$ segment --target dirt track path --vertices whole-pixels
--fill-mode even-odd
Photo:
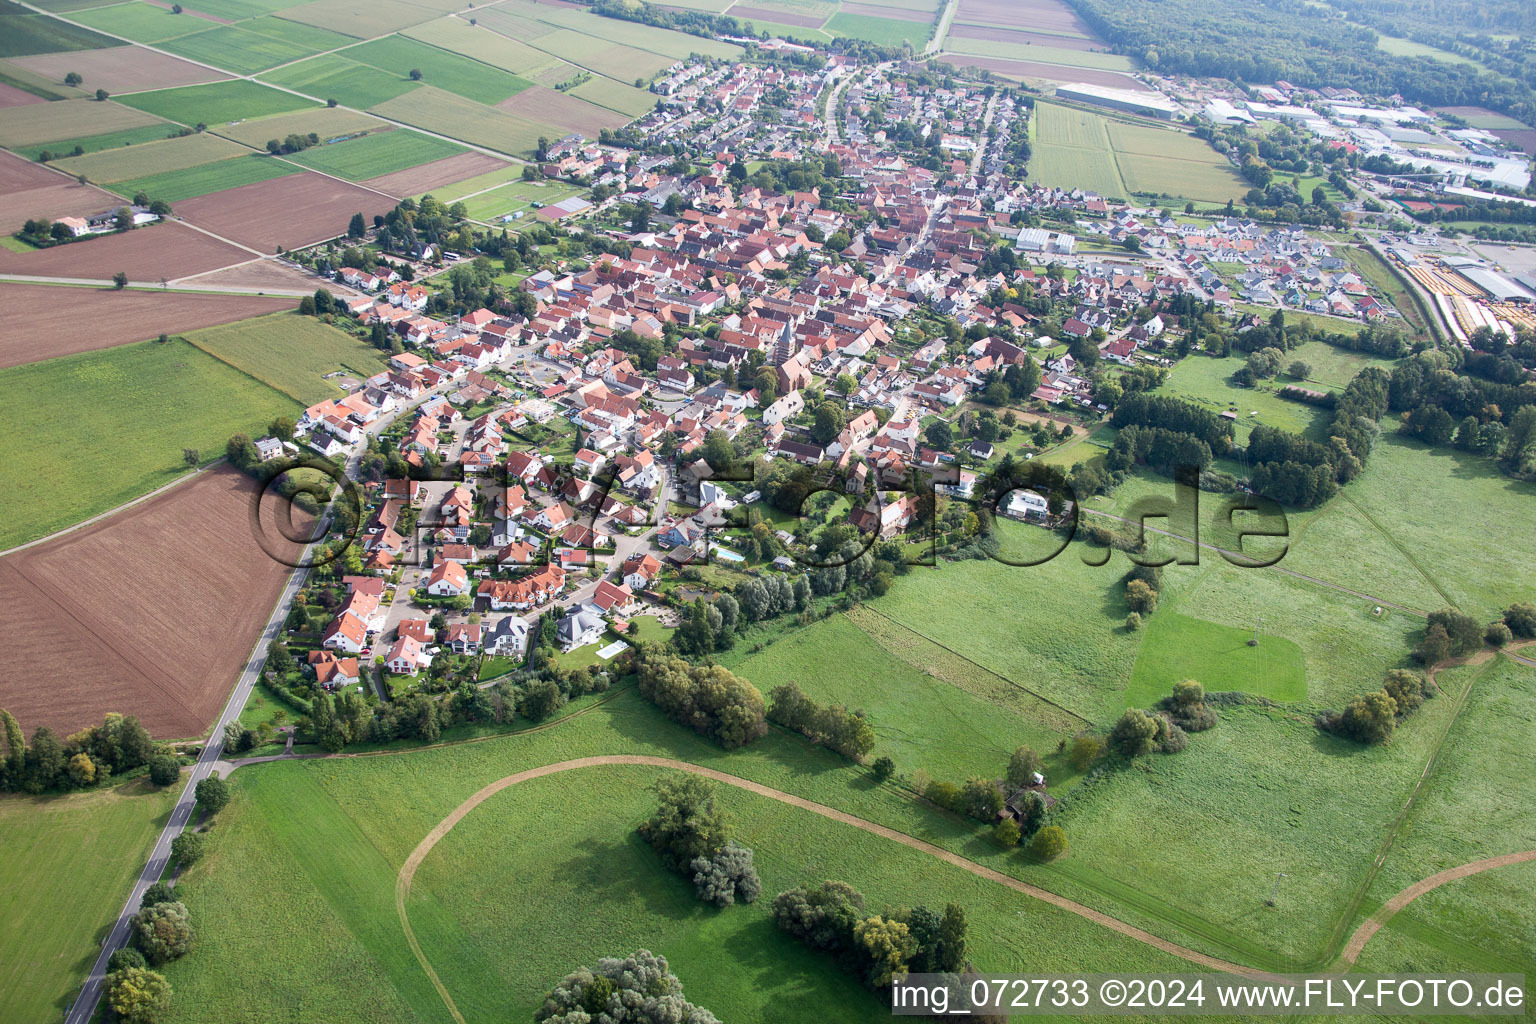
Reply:
[[[417,869],[442,838],[482,802],[505,789],[530,780],[579,769],[604,766],[643,766],[667,768],[694,774],[821,815],[922,852],[975,875],[1044,902],[1214,972],[1231,973],[1262,979],[1274,979],[1272,974],[1222,960],[1179,945],[1069,899],[984,866],[938,846],[825,805],[801,798],[724,772],[668,758],[645,755],[601,755],[573,759],[529,769],[492,782],[465,800],[429,833],[408,856],[397,877],[396,909],[408,943],[455,1021],[466,1024],[451,997],[422,950],[410,925],[406,904]]]
[[[1528,850],[1480,860],[1450,868],[1412,884],[1394,896],[1357,928],[1341,952],[1334,970],[1343,970],[1353,965],[1368,942],[1387,922],[1407,905],[1419,897],[1447,883],[1492,869],[1518,863],[1536,861],[1536,850]]]

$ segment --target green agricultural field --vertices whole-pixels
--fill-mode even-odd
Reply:
[[[631,81],[635,78],[650,78],[674,63],[676,58],[626,45],[605,42],[575,29],[559,28],[528,42],[542,50],[595,73],[621,80],[627,75]]]
[[[4,32],[0,34],[0,58],[26,56],[37,54],[94,49],[118,45],[118,41],[98,33],[40,14],[7,12],[3,13],[4,21]]]
[[[374,133],[340,142],[313,147],[290,157],[296,162],[319,171],[354,181],[360,181],[466,152],[464,148],[446,141],[407,130],[394,130]]]
[[[275,416],[297,414],[301,404],[177,339],[163,345],[152,341],[0,369],[0,384],[11,398],[0,411],[0,426],[21,454],[0,463],[0,549],[35,539],[122,504],[186,473],[182,449],[197,448],[206,461],[221,453],[230,434],[257,431]]]
[[[677,60],[685,58],[694,53],[725,59],[737,59],[743,54],[742,48],[736,45],[630,21],[606,18],[578,8],[540,4],[525,0],[505,0],[496,6],[499,11],[571,30],[590,39],[602,40],[647,51]],[[541,40],[533,44],[546,50]],[[622,73],[615,78],[626,80]]]
[[[424,43],[398,36],[394,36],[345,49],[343,56],[407,79],[411,70],[421,70],[423,81],[478,103],[494,105],[531,86],[531,82],[497,68]]]
[[[275,139],[281,140],[290,134],[316,134],[322,142],[361,133],[382,130],[388,126],[386,122],[365,113],[339,108],[312,107],[299,111],[245,121],[216,128],[219,134],[258,150],[266,150],[268,141]]]
[[[104,103],[83,99],[29,104],[0,109],[0,145],[12,148],[24,145],[47,144],[44,149],[56,145],[55,140],[92,136],[154,126],[169,133],[171,126],[138,110],[110,101]]]
[[[438,198],[450,203],[497,187],[509,183],[524,187],[534,187],[539,182],[522,182],[522,165],[510,164],[503,168],[485,173],[438,188],[432,193]]]
[[[595,77],[569,90],[571,95],[622,113],[630,117],[641,117],[655,106],[656,96],[648,91],[604,77]]]
[[[1127,187],[1133,191],[1175,195],[1208,202],[1221,202],[1242,197],[1248,187],[1231,167],[1227,160],[1204,142],[1186,134],[1145,125],[1133,125],[1106,118],[1107,131]]]
[[[94,948],[114,921],[177,797],[176,787],[158,789],[141,780],[90,792],[41,798],[9,796],[0,799],[0,834],[5,836],[6,855],[0,861],[0,906],[11,921],[28,923],[25,928],[10,927],[0,939],[0,1017],[8,1021],[57,1020],[83,984]]]
[[[1066,764],[1053,756],[1058,740],[1077,730],[1055,730],[1038,719],[1039,702],[1025,692],[1002,685],[983,697],[898,658],[847,616],[838,615],[794,632],[733,669],[767,694],[773,687],[792,682],[821,703],[837,703],[866,712],[879,740],[871,757],[890,756],[907,774],[921,768],[932,777],[960,781],[974,775],[999,776],[1015,747],[1028,744],[1043,755],[1053,755],[1049,773],[1054,791],[1058,776],[1068,775]],[[861,622],[874,613],[863,612]]]
[[[205,20],[191,16],[175,14],[168,8],[134,0],[128,2],[70,14],[73,20],[111,34],[143,43],[157,44],[169,39],[207,29],[210,23]],[[97,45],[119,45],[114,43]]]
[[[234,80],[224,82],[139,93],[122,98],[122,102],[138,109],[190,126],[202,123],[212,126],[239,120],[258,118],[314,106],[311,101],[246,80]]]
[[[653,804],[646,787],[661,775],[657,768],[582,769],[504,790],[464,818],[420,865],[406,906],[411,928],[448,991],[469,1019],[525,1019],[555,980],[581,962],[643,946],[667,954],[694,999],[731,1021],[820,1021],[832,1006],[845,1020],[886,1012],[829,961],[782,939],[766,918],[770,894],[801,882],[840,877],[866,892],[872,906],[963,902],[970,922],[974,962],[988,970],[1069,969],[1173,970],[1181,962],[1118,934],[860,830],[721,785],[721,799],[755,854],[766,898],[721,912],[699,906],[685,880],[657,871],[654,856],[634,839],[633,828]],[[403,756],[267,765],[234,774],[235,799],[221,815],[218,848],[186,874],[184,898],[200,926],[200,957],[186,957],[165,968],[177,995],[168,1020],[179,1024],[239,1010],[270,1020],[296,1009],[337,1022],[449,1021],[448,1013],[405,942],[395,907],[395,872],[424,835],[476,789],[519,769],[592,753],[633,752],[679,757],[809,796],[958,850],[993,867],[1043,880],[1054,870],[1030,867],[955,819],[912,802],[797,738],[777,732],[744,751],[726,755],[660,717],[630,692],[544,731]],[[252,909],[256,895],[304,911],[306,928],[276,929]],[[531,921],[563,922],[532,949],[526,940]],[[343,990],[324,981],[340,973],[356,981]]]
[[[1259,643],[1250,647],[1251,631],[1190,618],[1166,610],[1150,617],[1125,698],[1127,706],[1147,707],[1169,694],[1174,684],[1185,679],[1199,679],[1210,691],[1240,691],[1279,701],[1298,701],[1306,698],[1306,676],[1302,652],[1296,643],[1260,632]]]
[[[574,196],[582,195],[585,190],[568,185],[523,182],[519,180],[477,195],[464,201],[471,219],[486,222],[494,220],[518,210],[525,212],[525,219],[533,216],[533,205],[543,206]],[[439,198],[447,198],[445,193],[439,190]]]
[[[429,85],[372,108],[380,115],[514,156],[530,157],[540,136],[549,134],[549,127],[480,104]]]
[[[262,18],[236,26],[222,26],[171,40],[162,45],[168,51],[239,74],[247,75],[299,60],[318,52],[345,46],[353,42],[351,38],[319,29],[271,18]]]
[[[1031,179],[1046,185],[1085,189],[1113,199],[1128,195],[1106,128],[1106,119],[1098,115],[1053,104],[1037,103],[1031,123],[1033,143],[1029,169]]]
[[[124,180],[110,185],[113,191],[130,198],[141,191],[155,198],[175,202],[258,182],[301,172],[303,168],[265,155],[249,154],[169,172]]]
[[[68,154],[78,145],[87,154],[173,138],[175,129],[163,122],[96,135],[18,147],[13,151],[29,159],[35,160],[44,151],[59,154]]]
[[[824,30],[835,35],[852,37],[887,46],[901,46],[905,41],[920,51],[932,35],[934,26],[930,23],[839,12],[822,25]]]
[[[480,25],[472,25],[458,18],[436,20],[401,33],[409,38],[454,52],[495,67],[530,79],[563,63],[559,59],[529,45]]]
[[[204,133],[127,147],[119,147],[78,157],[53,161],[53,165],[73,175],[84,175],[94,182],[111,182],[180,170],[249,153],[247,148],[212,134]]]
[[[324,375],[342,369],[357,377],[368,377],[385,369],[385,357],[379,350],[316,319],[293,313],[279,313],[188,333],[186,337],[192,344],[306,406],[343,394],[334,383],[322,379]]]
[[[408,79],[348,59],[338,54],[326,54],[271,71],[261,76],[264,81],[294,89],[322,99],[334,98],[348,106],[366,109],[420,87]]]

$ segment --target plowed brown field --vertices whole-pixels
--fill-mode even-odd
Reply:
[[[373,191],[308,171],[234,188],[175,203],[176,213],[203,228],[269,255],[279,246],[291,249],[345,234],[351,215],[361,211],[367,219],[388,212],[395,203]]]

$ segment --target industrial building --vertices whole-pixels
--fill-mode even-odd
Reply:
[[[1027,227],[1020,230],[1015,242],[1018,251],[1029,253],[1047,253],[1065,255],[1072,255],[1075,245],[1075,236],[1070,234],[1054,232],[1041,228],[1031,228]]]
[[[1157,119],[1172,120],[1179,112],[1179,106],[1158,92],[1112,88],[1084,83],[1057,86],[1055,95],[1060,98],[1086,103]]]

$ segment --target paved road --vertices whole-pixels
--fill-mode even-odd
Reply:
[[[932,37],[922,51],[925,56],[935,53],[939,50],[947,34],[957,12],[959,0],[948,0],[944,13],[936,28]]]
[[[289,604],[307,576],[307,569],[295,569],[291,574],[272,614],[253,648],[247,663],[197,762],[186,776],[183,790],[169,820],[155,844],[145,867],[136,881],[118,919],[114,924],[79,996],[71,1006],[65,1018],[65,1024],[88,1024],[103,993],[108,959],[112,953],[127,944],[132,916],[138,909],[145,890],[160,879],[168,865],[171,843],[191,819],[196,784],[211,774],[223,751],[223,731],[226,724],[237,719],[259,677],[266,658],[267,645],[279,634]]]

